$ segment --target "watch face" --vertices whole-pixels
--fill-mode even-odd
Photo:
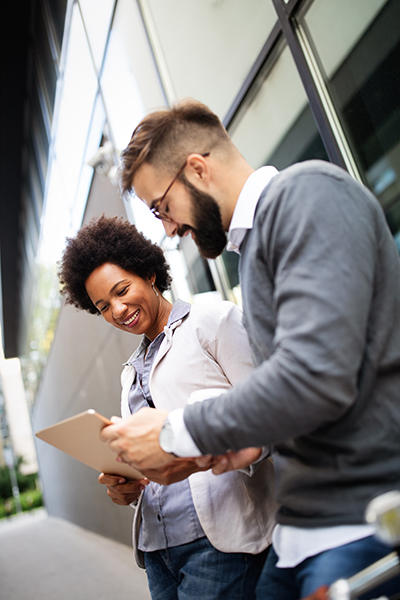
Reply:
[[[174,449],[174,435],[170,427],[170,423],[165,423],[160,433],[159,440],[160,446],[165,452],[172,453]]]

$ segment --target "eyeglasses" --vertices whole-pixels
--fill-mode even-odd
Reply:
[[[172,219],[166,213],[159,210],[162,203],[165,198],[173,185],[177,180],[184,170],[187,164],[187,158],[184,163],[175,176],[163,195],[159,199],[153,200],[150,210],[155,217],[163,221],[168,222],[172,222]],[[208,157],[211,152],[207,152],[200,155],[203,157]]]

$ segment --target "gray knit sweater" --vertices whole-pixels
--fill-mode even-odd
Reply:
[[[371,193],[340,168],[321,161],[311,161],[289,167],[274,178],[261,195],[253,228],[242,243],[240,271],[245,325],[249,336],[256,368],[251,377],[223,396],[186,407],[183,419],[201,452],[216,454],[249,446],[274,445],[280,523],[308,527],[363,523],[364,508],[371,497],[389,489],[400,488],[400,259],[380,205]]]

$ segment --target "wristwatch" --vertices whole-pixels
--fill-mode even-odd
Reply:
[[[162,450],[170,454],[174,454],[175,444],[175,437],[168,417],[166,417],[162,428],[159,435],[159,443]]]

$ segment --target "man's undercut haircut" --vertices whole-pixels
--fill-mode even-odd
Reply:
[[[155,284],[161,293],[169,289],[172,281],[169,272],[169,267],[162,250],[158,245],[153,243],[137,230],[135,226],[121,217],[107,217],[103,215],[99,218],[94,218],[86,225],[82,227],[74,238],[67,238],[67,244],[58,266],[58,275],[61,286],[60,292],[64,297],[66,303],[93,314],[100,314],[98,309],[94,305],[87,293],[85,283],[95,269],[107,263],[113,264],[128,272],[146,279],[155,275]]]
[[[119,173],[121,189],[123,195],[131,192],[134,177],[140,166],[146,162],[159,169],[173,173],[179,169],[190,154],[211,152],[214,148],[232,145],[231,141],[219,118],[205,105],[194,100],[186,100],[178,103],[171,108],[156,111],[147,115],[139,124],[134,131],[127,147],[121,154],[121,162]]]

